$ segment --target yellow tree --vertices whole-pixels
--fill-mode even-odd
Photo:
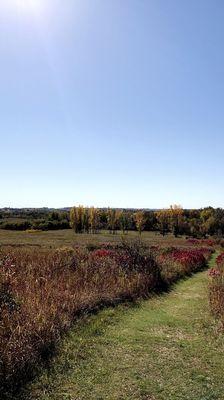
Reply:
[[[89,211],[89,221],[90,223],[91,233],[96,233],[99,226],[99,214],[98,209],[97,209],[93,207],[91,207]]]
[[[176,238],[181,232],[181,227],[183,226],[184,218],[184,213],[183,209],[181,205],[178,205],[174,204],[176,205],[171,205],[170,208],[169,213],[170,211],[170,227],[172,231]]]
[[[169,223],[170,211],[167,209],[163,209],[156,212],[156,216],[159,230],[160,230],[160,232],[163,236],[168,232],[169,228]]]
[[[144,229],[146,221],[146,217],[144,211],[136,211],[138,212],[134,213],[134,219],[136,227],[140,235],[141,235],[141,234]]]
[[[84,213],[84,207],[80,205],[79,207],[75,207],[71,208],[70,213],[70,226],[74,229],[76,233],[80,233],[83,231]]]
[[[124,210],[120,212],[119,220],[119,224],[121,231],[122,229],[123,234],[125,234],[125,232],[128,232],[129,222],[129,216],[127,211],[125,210]]]
[[[85,233],[89,233],[90,223],[90,215],[89,208],[85,208],[84,210],[83,219],[83,228]]]
[[[116,229],[119,224],[120,217],[121,215],[121,211],[114,209],[112,209],[108,208],[107,213],[107,222],[109,231],[113,233],[114,234],[116,233]]]

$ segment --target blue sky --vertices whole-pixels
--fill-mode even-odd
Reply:
[[[0,159],[1,177],[0,206],[22,207],[33,206],[61,207],[75,204],[122,207],[165,207],[177,202],[185,207],[219,206],[224,207],[224,188],[223,184],[224,168],[223,156],[224,140],[224,78],[224,2],[219,0],[0,0],[0,123],[1,155]]]

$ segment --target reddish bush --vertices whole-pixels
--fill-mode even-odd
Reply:
[[[210,268],[209,275],[209,276],[213,278],[216,277],[220,277],[221,275],[221,274],[220,270],[216,269],[217,268],[212,268],[211,270]]]
[[[223,268],[224,266],[224,253],[222,253],[217,257],[216,261],[217,265],[219,268]]]
[[[188,243],[192,245],[196,245],[199,246],[204,245],[202,246],[207,246],[211,247],[216,245],[217,243],[217,241],[213,239],[202,239],[188,238],[187,240],[187,244]]]
[[[211,255],[212,251],[205,248],[197,249],[181,249],[169,248],[163,250],[161,254],[157,255],[157,260],[161,266],[161,273],[164,280],[167,284],[169,284],[184,276],[200,270],[206,266],[206,262],[207,258]]]
[[[114,257],[115,253],[114,251],[105,249],[100,249],[93,251],[91,255],[92,258],[96,258],[109,257]]]

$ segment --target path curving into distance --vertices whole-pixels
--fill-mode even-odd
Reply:
[[[224,399],[224,382],[223,378],[224,364],[224,335],[217,333],[216,325],[210,317],[208,303],[208,284],[207,271],[197,274],[175,285],[171,292],[142,302],[137,306],[121,306],[104,310],[93,316],[87,317],[84,324],[82,320],[77,324],[63,342],[60,351],[60,355],[53,361],[48,373],[46,369],[23,394],[21,399],[44,400],[140,400],[177,400],[220,400]],[[215,263],[214,255],[209,265]]]

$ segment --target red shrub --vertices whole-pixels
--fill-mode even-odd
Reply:
[[[183,249],[169,248],[162,250],[162,253],[157,256],[158,261],[162,268],[161,270],[164,281],[168,283],[168,284],[175,281],[180,278],[184,276],[200,270],[206,266],[206,262],[207,258],[211,255],[212,250],[203,248],[199,249]]]
[[[112,250],[103,249],[99,249],[94,251],[93,251],[91,255],[92,258],[96,258],[109,257],[113,257],[115,254],[116,253]]]
[[[212,247],[212,246],[216,245],[216,240],[212,239],[202,239],[188,238],[187,240],[187,244],[188,243],[192,245],[203,245]]]
[[[217,257],[216,262],[218,267],[220,268],[224,267],[224,253],[222,253]]]

